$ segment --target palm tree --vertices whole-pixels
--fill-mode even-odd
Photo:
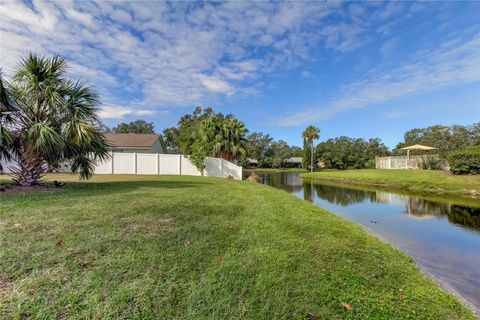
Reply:
[[[99,160],[104,160],[108,156],[106,143],[100,129],[100,124],[97,114],[99,99],[95,92],[82,81],[74,81],[65,77],[67,65],[65,60],[57,56],[50,58],[41,57],[31,53],[19,63],[11,83],[6,85],[8,96],[16,107],[8,112],[11,123],[7,125],[1,123],[2,137],[10,137],[6,146],[8,155],[18,164],[12,169],[15,183],[25,186],[37,185],[48,168],[57,166],[61,163],[68,163],[74,173],[79,172],[81,178],[88,178],[93,174],[95,162]]]
[[[2,165],[2,159],[8,161],[11,159],[12,138],[10,132],[7,127],[12,124],[11,113],[16,109],[3,83],[2,76],[0,72],[0,172],[3,170]]]
[[[199,124],[193,127],[191,131],[191,138],[192,142],[189,148],[191,152],[189,157],[199,170],[204,169],[205,163],[205,158],[209,156],[221,158],[231,161],[236,162],[240,156],[246,154],[245,147],[247,130],[243,122],[236,119],[231,115],[224,116],[223,114],[219,113],[201,120]]]
[[[311,149],[310,165],[311,171],[312,172],[313,172],[314,142],[315,140],[319,139],[320,135],[320,129],[312,125],[309,125],[302,133],[302,137],[304,138],[304,142],[309,145],[310,145]]]
[[[236,160],[241,155],[246,154],[245,147],[247,129],[245,128],[244,123],[236,119],[231,115],[224,116],[224,115],[220,113],[210,118],[204,120],[201,126],[200,134],[202,135],[202,139],[205,144],[210,145],[210,155],[232,161]]]

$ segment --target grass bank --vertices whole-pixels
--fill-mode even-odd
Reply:
[[[395,170],[373,169],[365,169],[361,170],[351,170],[323,171],[311,173],[307,173],[300,175],[304,178],[351,184],[368,185],[380,187],[384,187],[424,194],[432,194],[453,196],[469,198],[480,200],[480,175],[454,175],[444,171],[424,170]]]
[[[399,251],[369,235],[358,226],[284,192],[259,184],[211,178],[167,176],[97,176],[90,183],[68,182],[65,188],[54,192],[0,195],[0,318],[20,318],[169,319],[398,319],[471,319],[472,315],[452,296],[442,291],[419,271],[412,260]],[[67,176],[50,176],[64,182]]]
[[[305,173],[309,172],[305,169],[299,168],[252,168],[250,169],[243,169],[244,173],[246,173],[250,174],[254,172],[258,174],[285,172],[300,172]]]

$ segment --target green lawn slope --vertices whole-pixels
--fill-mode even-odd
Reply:
[[[418,270],[413,261],[398,250],[368,234],[358,226],[284,192],[264,185],[212,178],[161,176],[97,176],[89,183],[67,182],[66,187],[58,191],[0,195],[0,319],[17,319],[246,319],[473,319],[472,315],[457,299],[441,290]],[[50,176],[65,182],[67,176]]]

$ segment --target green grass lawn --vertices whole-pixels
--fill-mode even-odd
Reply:
[[[310,178],[328,181],[355,184],[378,186],[414,192],[456,196],[476,199],[480,199],[480,175],[454,175],[444,171],[424,170],[396,170],[374,169],[364,169],[362,170],[338,170],[334,171],[330,170],[311,173],[301,174],[305,178]]]
[[[282,191],[260,184],[212,178],[167,176],[96,176],[92,182],[80,183],[66,175],[49,177],[70,183],[61,191],[20,194],[0,194],[0,318],[33,319],[85,318],[92,319],[427,319],[473,319],[472,314],[455,298],[441,290],[418,270],[411,258],[366,233],[362,228]]]

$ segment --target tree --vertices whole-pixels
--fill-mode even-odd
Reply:
[[[275,168],[278,168],[282,166],[284,162],[284,160],[293,156],[291,147],[288,144],[288,143],[283,140],[280,140],[272,142],[271,147],[270,158],[271,156],[271,166]]]
[[[147,122],[144,120],[139,119],[139,120],[134,121],[129,123],[121,123],[112,129],[114,133],[120,134],[121,133],[130,133],[145,134],[149,134],[154,133],[154,126],[153,122]]]
[[[247,131],[245,124],[232,116],[214,112],[212,108],[206,108],[196,107],[191,114],[187,114],[181,117],[176,127],[166,129],[166,131],[171,138],[171,146],[175,145],[182,154],[187,154],[195,165],[200,169],[204,168],[205,158],[209,156],[214,157],[219,157],[231,161],[237,161],[241,155],[245,155],[245,139]]]
[[[163,133],[163,136],[166,147],[170,150],[177,150],[178,148],[178,142],[180,131],[177,127],[172,127],[168,128],[165,128],[162,133]]]
[[[476,123],[470,126],[455,125],[449,126],[436,125],[425,128],[415,128],[408,131],[404,135],[404,141],[399,143],[396,147],[394,151],[397,154],[402,155],[405,153],[398,149],[415,144],[420,144],[435,147],[442,156],[446,156],[449,152],[480,144],[480,123]],[[424,153],[420,151],[414,151],[409,154]]]
[[[84,81],[73,81],[65,77],[67,65],[65,60],[57,56],[49,58],[41,57],[31,53],[22,59],[16,70],[12,82],[6,86],[8,96],[16,107],[8,111],[2,111],[1,129],[2,145],[8,155],[17,163],[17,167],[13,169],[14,181],[20,185],[29,186],[38,184],[45,172],[51,167],[65,162],[70,164],[72,172],[79,172],[82,178],[88,178],[93,174],[95,162],[108,157],[107,147],[103,135],[99,129],[100,123],[97,116],[97,110],[99,103],[99,98],[92,88],[87,86]],[[6,112],[10,120],[11,124],[5,124]],[[2,82],[2,96],[6,93]]]
[[[341,169],[351,169],[372,168],[375,164],[375,156],[384,156],[389,154],[388,148],[377,138],[367,140],[359,138],[355,139],[344,136],[341,137],[333,138],[323,142],[319,143],[316,149],[316,153],[319,160],[323,162],[327,167]]]
[[[191,147],[191,158],[194,163],[199,169],[203,169],[206,156],[216,157],[235,162],[241,155],[245,155],[245,138],[247,131],[245,128],[244,123],[238,120],[231,115],[224,116],[223,114],[219,113],[211,117],[205,119],[200,122],[198,129],[193,132],[193,136],[194,141]]]
[[[206,120],[214,116],[214,112],[212,108],[207,108],[203,109],[198,105],[191,114],[187,114],[181,117],[177,124],[178,134],[176,143],[181,154],[192,154],[192,147],[195,141],[199,138],[198,135],[202,121]]]
[[[253,132],[246,137],[245,148],[246,152],[246,156],[253,159],[257,159],[259,162],[259,164],[263,164],[271,148],[271,144],[273,139],[270,135],[259,132]]]
[[[12,123],[11,113],[15,111],[15,107],[8,92],[3,83],[2,75],[0,73],[0,173],[3,169],[1,159],[10,160],[11,158],[11,151],[13,140],[10,132],[8,128]]]
[[[312,125],[310,125],[303,131],[302,136],[304,140],[305,144],[310,146],[310,164],[311,172],[313,172],[313,168],[314,148],[314,141],[320,138],[320,129]]]

